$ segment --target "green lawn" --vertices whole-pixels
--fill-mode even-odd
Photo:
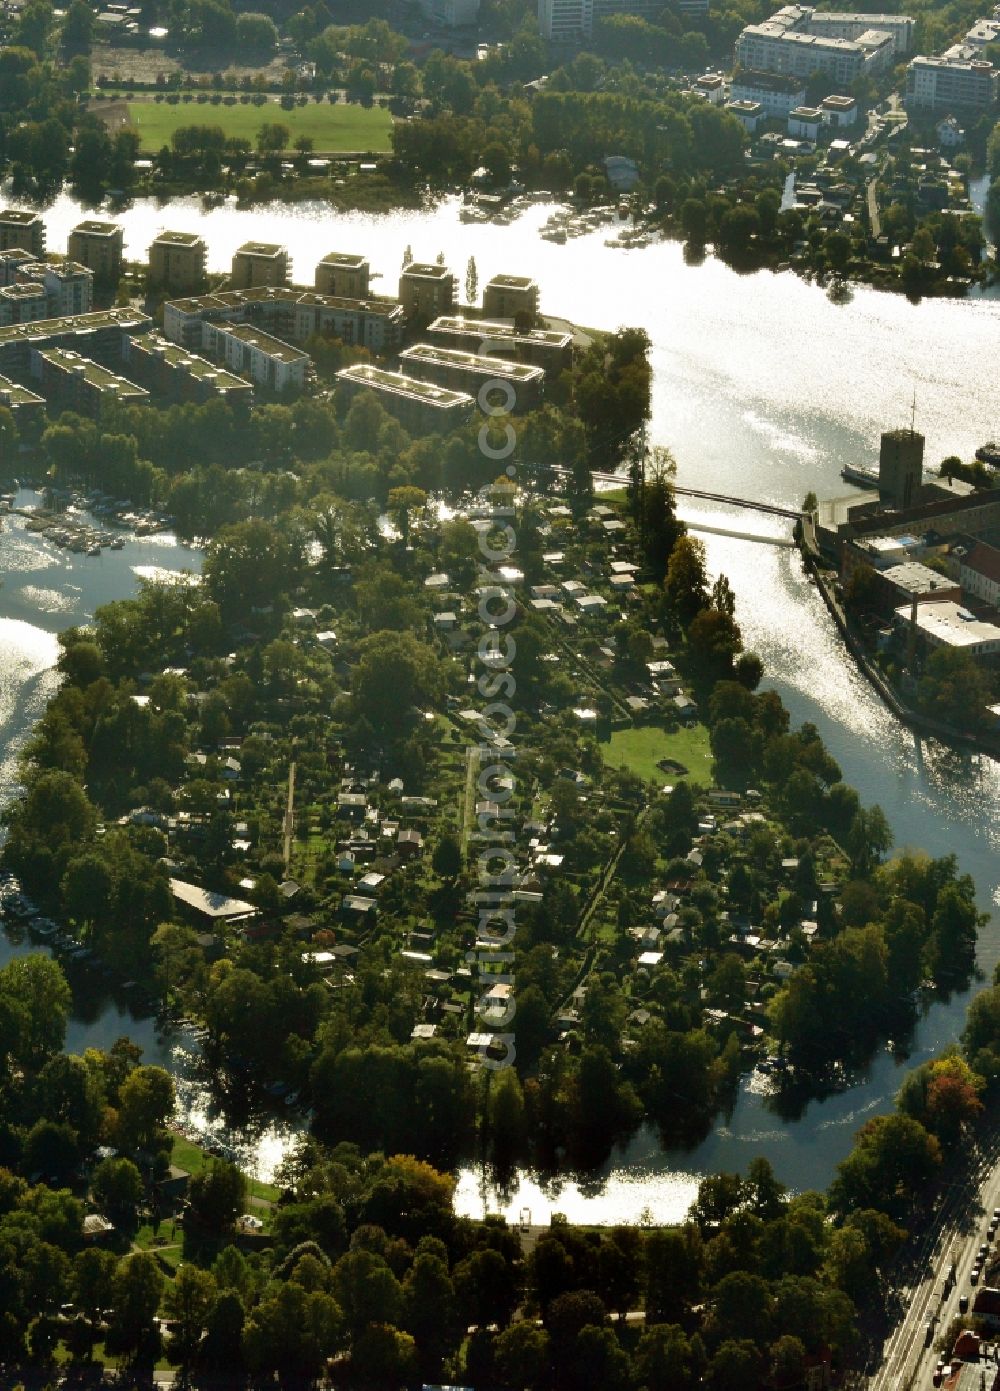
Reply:
[[[711,755],[707,729],[698,723],[670,733],[653,726],[641,726],[614,732],[604,754],[606,764],[611,767],[625,765],[645,780],[652,779],[662,784],[672,782],[676,779],[656,766],[661,758],[671,758],[686,766],[690,780],[709,786],[713,784]]]
[[[212,1157],[202,1148],[179,1134],[174,1133],[171,1155],[171,1163],[193,1175],[201,1173]],[[277,1186],[247,1177],[247,1191],[250,1196],[273,1202],[279,1197],[279,1191]]]
[[[384,153],[390,151],[391,115],[381,107],[366,108],[356,104],[311,103],[285,111],[278,103],[225,105],[182,101],[173,106],[161,101],[128,101],[129,119],[139,132],[143,151],[154,152],[170,142],[171,134],[179,127],[195,124],[220,126],[228,137],[243,138],[255,144],[257,134],[264,122],[284,124],[290,131],[290,149],[298,136],[312,137],[315,153],[367,152]]]

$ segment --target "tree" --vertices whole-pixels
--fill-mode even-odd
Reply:
[[[529,1391],[540,1384],[549,1365],[550,1353],[550,1340],[547,1332],[527,1321],[521,1321],[506,1329],[498,1335],[494,1347],[495,1366],[502,1382],[518,1391]]]
[[[460,840],[454,832],[446,831],[440,837],[435,847],[432,857],[432,868],[439,877],[454,882],[462,872],[463,860]]]
[[[64,973],[53,959],[39,954],[12,959],[0,972],[0,1057],[9,1066],[34,1074],[62,1047],[71,1003],[71,994]]]
[[[929,1182],[940,1164],[941,1153],[938,1141],[917,1121],[908,1116],[897,1114],[873,1118],[862,1127],[850,1154],[838,1167],[838,1175],[831,1188],[831,1202],[835,1209],[846,1212],[858,1208],[872,1208],[893,1216],[903,1216],[916,1196]]]
[[[707,577],[704,545],[700,540],[684,535],[678,538],[670,554],[664,586],[664,598],[668,611],[679,625],[686,628],[700,611],[707,607],[708,601]]]
[[[173,1079],[165,1069],[151,1065],[143,1065],[135,1068],[122,1084],[119,1095],[117,1125],[118,1141],[121,1148],[131,1152],[155,1149],[159,1134],[173,1111],[175,1099]]]
[[[320,1290],[308,1291],[294,1279],[271,1287],[253,1310],[244,1330],[244,1351],[248,1365],[257,1372],[277,1372],[282,1380],[313,1380],[318,1377],[325,1360],[341,1347],[343,1322],[337,1303],[328,1293]]]
[[[472,307],[476,304],[478,297],[478,273],[475,258],[470,256],[467,266],[465,283],[466,303]]]
[[[633,1365],[638,1383],[648,1391],[687,1391],[690,1387],[698,1384],[704,1369],[705,1356],[699,1335],[689,1338],[679,1324],[651,1324],[645,1328],[635,1349]]]
[[[138,1251],[123,1259],[119,1264],[113,1281],[107,1341],[108,1349],[134,1356],[153,1349],[157,1340],[154,1320],[158,1310],[165,1282],[152,1253]]]
[[[211,1273],[185,1261],[168,1287],[163,1301],[167,1315],[177,1326],[173,1333],[172,1354],[176,1357],[182,1372],[186,1374],[194,1359],[203,1335],[210,1322],[218,1295],[216,1283]]]
[[[358,712],[368,719],[377,732],[383,733],[399,725],[413,704],[439,700],[441,695],[443,680],[437,653],[409,633],[387,632],[374,633],[362,641],[358,663],[352,675],[352,688]]]
[[[978,661],[962,649],[940,646],[929,655],[918,684],[917,697],[920,708],[933,717],[973,732],[984,728],[988,719],[987,708],[991,700],[990,683]]]
[[[267,55],[273,53],[278,41],[278,30],[273,20],[268,15],[252,12],[246,12],[236,16],[236,46],[245,53],[251,53],[255,55]]]
[[[802,1382],[806,1366],[806,1349],[800,1339],[789,1335],[783,1335],[770,1347],[770,1373],[773,1384],[778,1388],[799,1386]]]
[[[403,1282],[404,1328],[414,1338],[424,1375],[438,1375],[444,1358],[452,1353],[457,1345],[459,1332],[454,1288],[445,1261],[433,1253],[421,1252],[416,1257]]]
[[[94,1172],[91,1183],[91,1191],[95,1200],[109,1219],[117,1225],[126,1228],[133,1227],[137,1224],[138,1209],[143,1197],[143,1186],[141,1174],[133,1162],[126,1158],[109,1157],[101,1161]]]
[[[258,131],[256,138],[257,151],[262,155],[279,153],[288,146],[290,138],[290,130],[285,124],[278,122],[265,122]]]
[[[80,54],[89,53],[91,46],[95,21],[93,11],[85,0],[72,0],[64,18],[61,36],[63,46],[68,54]]]
[[[246,1178],[236,1166],[224,1160],[213,1160],[202,1172],[191,1179],[189,1187],[189,1198],[192,1216],[208,1230],[217,1233],[230,1231],[244,1208],[246,1199]]]

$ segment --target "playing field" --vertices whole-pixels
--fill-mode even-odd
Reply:
[[[668,733],[651,725],[615,731],[604,751],[605,763],[611,767],[626,766],[643,778],[656,780],[660,785],[670,784],[678,780],[678,774],[662,772],[657,765],[660,759],[669,758],[683,764],[688,770],[687,778],[707,786],[712,786],[712,760],[707,731],[704,726],[695,724]]]
[[[225,105],[182,101],[175,105],[155,101],[131,100],[127,103],[129,121],[140,133],[143,152],[151,153],[170,143],[171,135],[178,127],[193,125],[219,125],[228,137],[243,138],[255,145],[258,131],[264,123],[280,123],[290,130],[289,152],[299,136],[311,137],[316,154],[332,154],[346,152],[383,153],[389,151],[392,118],[381,106],[368,108],[353,104],[311,103],[285,111],[278,103]]]

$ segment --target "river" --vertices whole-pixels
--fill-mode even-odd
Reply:
[[[460,224],[455,199],[425,213],[335,215],[314,204],[240,211],[230,206],[205,211],[198,199],[183,199],[165,208],[143,201],[122,214],[127,253],[142,257],[157,230],[198,230],[208,240],[210,269],[224,271],[235,248],[250,238],[288,245],[298,280],[308,281],[313,264],[330,250],[365,251],[386,292],[393,291],[405,248],[430,261],[442,250],[462,284],[467,260],[474,255],[481,286],[497,271],[529,272],[540,282],[543,311],[602,328],[642,324],[651,335],[654,374],[652,438],[675,451],[680,483],[795,506],[811,488],[823,497],[847,492],[838,474],[845,463],[875,463],[880,430],[909,422],[912,398],[931,467],[951,453],[966,457],[996,433],[996,374],[1000,351],[1000,303],[986,299],[921,303],[858,288],[841,304],[789,272],[740,275],[711,258],[691,266],[676,242],[627,251],[605,247],[605,230],[556,246],[537,237],[550,208],[535,206],[513,225]],[[952,851],[976,881],[984,910],[1000,906],[1000,768],[993,762],[919,741],[894,721],[851,664],[793,550],[706,533],[710,566],[729,575],[747,645],[756,649],[796,720],[813,720],[864,800],[883,804],[899,845],[923,846],[936,855]],[[889,1108],[900,1077],[899,1060],[883,1051],[849,1089],[809,1105],[799,1120],[783,1123],[750,1081],[743,1085],[731,1116],[720,1118],[703,1144],[688,1152],[666,1152],[644,1131],[594,1179],[542,1188],[526,1175],[514,1192],[488,1201],[515,1215],[525,1205],[540,1222],[553,1210],[589,1222],[675,1220],[686,1210],[700,1173],[741,1168],[758,1153],[768,1156],[781,1178],[796,1188],[825,1187],[864,1118]],[[12,653],[1,678],[0,737],[6,747],[22,739],[52,687],[53,633],[116,592],[130,592],[140,560],[131,548],[99,558],[57,556],[70,573],[45,568],[35,579],[22,551],[47,545],[6,530],[0,540],[0,637]],[[968,995],[933,1005],[915,1029],[910,1062],[931,1055],[958,1034]],[[686,501],[681,513],[692,522],[766,536],[788,534],[780,520]],[[262,1177],[269,1173],[288,1127],[278,1124],[240,1132],[238,1145]],[[108,1015],[107,1006],[89,1024],[75,1023],[69,1046],[112,1038],[129,1023],[128,1014]],[[62,196],[46,212],[49,250],[62,250],[68,231],[85,212]],[[181,1099],[194,1124],[223,1125],[196,1079]],[[460,1175],[458,1207],[471,1214],[483,1210],[477,1174],[471,1168]],[[980,963],[989,974],[1000,953],[995,920],[981,934]],[[147,1022],[138,1041],[172,1059],[179,1044],[158,1039]],[[157,562],[171,569],[192,563],[188,554],[161,542]],[[30,591],[47,590],[49,610]]]

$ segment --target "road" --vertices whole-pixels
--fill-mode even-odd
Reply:
[[[988,1240],[987,1230],[994,1208],[1000,1208],[1000,1147],[995,1134],[984,1140],[966,1176],[946,1185],[935,1216],[915,1251],[909,1246],[900,1261],[894,1292],[902,1317],[883,1347],[882,1363],[869,1380],[869,1391],[928,1391],[939,1356],[939,1341],[946,1328],[959,1314],[959,1299],[967,1295],[970,1308],[977,1290],[969,1281],[980,1244]],[[989,1261],[1000,1256],[1000,1235],[991,1242]],[[957,1277],[944,1294],[948,1271],[954,1260]],[[929,1320],[934,1328],[929,1345],[926,1331]]]

